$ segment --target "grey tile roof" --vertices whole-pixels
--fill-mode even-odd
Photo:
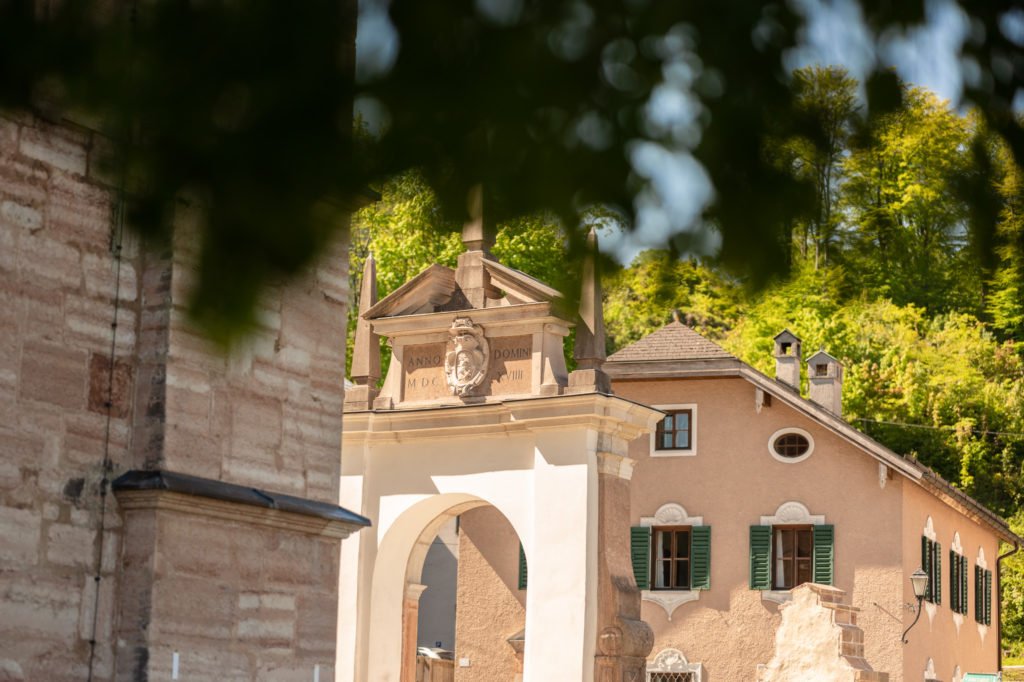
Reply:
[[[674,321],[660,329],[612,354],[607,358],[607,362],[632,362],[677,360],[736,359],[733,355],[680,322]]]

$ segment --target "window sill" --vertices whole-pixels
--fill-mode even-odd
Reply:
[[[767,601],[779,604],[783,604],[792,600],[792,590],[761,590],[761,598],[763,601]]]
[[[656,450],[652,449],[650,455],[653,458],[663,458],[686,457],[692,457],[696,456],[696,451],[692,449],[664,450]]]
[[[700,595],[700,590],[642,590],[642,600],[651,602],[657,604],[663,608],[666,613],[668,620],[671,621],[673,612],[680,606],[686,603],[698,600]]]

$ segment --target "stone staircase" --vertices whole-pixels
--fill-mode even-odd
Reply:
[[[864,656],[864,634],[856,622],[859,609],[846,603],[845,591],[830,586],[814,584],[805,584],[793,590],[792,600],[781,607],[782,621],[776,634],[776,650],[772,661],[758,669],[758,682],[803,682],[810,679],[833,682],[888,682],[889,674],[874,670]]]

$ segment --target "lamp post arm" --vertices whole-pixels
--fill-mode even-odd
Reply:
[[[908,643],[906,636],[909,631],[915,626],[918,621],[920,617],[923,606],[923,597],[917,597],[918,601],[918,605],[917,612],[916,616],[914,620],[907,629],[903,632],[902,639],[903,645]]]

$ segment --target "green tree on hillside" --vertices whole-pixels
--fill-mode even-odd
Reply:
[[[1019,342],[1024,342],[1024,185],[1021,168],[1016,164],[1005,148],[1000,151],[998,158],[1003,174],[997,189],[1004,202],[997,230],[997,265],[991,281],[986,310],[992,321],[992,326],[1002,334]]]
[[[720,338],[736,321],[741,290],[737,283],[708,265],[692,259],[684,259],[666,250],[649,250],[639,253],[629,266],[608,274],[604,281],[605,306],[604,311],[609,349],[613,351],[635,341],[670,321],[673,310],[680,311],[686,322],[711,338]]]
[[[935,313],[955,309],[977,310],[980,305],[980,280],[977,256],[970,243],[967,230],[968,206],[957,193],[957,180],[972,168],[971,142],[976,126],[972,116],[961,116],[929,92],[919,88],[905,88],[903,107],[881,118],[871,130],[867,143],[854,148],[845,163],[846,177],[841,207],[849,229],[849,246],[843,259],[851,275],[860,277],[859,287],[902,304],[915,303]]]
[[[856,93],[857,83],[842,67],[816,67],[799,68],[793,75],[797,112],[811,123],[806,129],[815,134],[790,138],[772,146],[772,155],[797,179],[812,184],[816,197],[817,210],[807,219],[794,226],[792,237],[793,247],[802,259],[810,259],[816,268],[829,263],[829,252],[836,238],[842,220],[838,210],[839,189],[842,179],[843,162],[862,107],[858,102]]]

